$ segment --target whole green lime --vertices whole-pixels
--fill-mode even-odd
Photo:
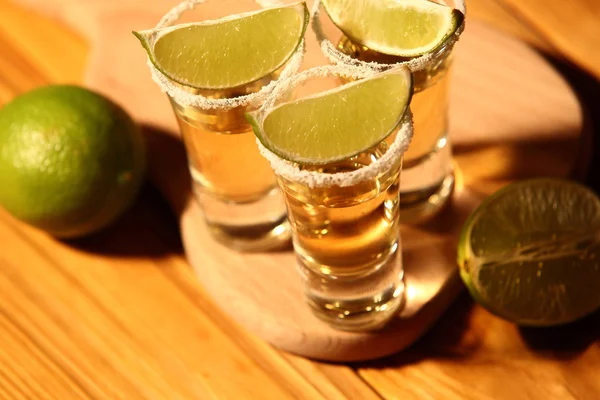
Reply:
[[[0,204],[15,217],[48,232],[52,235],[65,238],[82,236],[104,228],[118,218],[131,204],[136,196],[143,181],[145,166],[145,152],[141,134],[138,127],[123,109],[100,95],[80,87],[56,85],[37,89],[17,97],[0,110]]]

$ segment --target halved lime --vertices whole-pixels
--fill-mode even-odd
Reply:
[[[156,68],[170,79],[178,83],[196,88],[211,89],[219,89],[235,87],[253,82],[275,71],[288,61],[301,43],[308,23],[309,13],[305,3],[299,3],[231,16],[217,20],[183,24],[165,28],[133,32],[143,45]]]
[[[408,108],[412,92],[412,76],[406,68],[399,68],[311,96],[277,106],[265,115],[258,113],[247,114],[247,118],[253,126],[255,134],[265,147],[282,158],[302,164],[316,165],[329,163],[350,157],[367,150],[386,138],[398,127]]]
[[[472,214],[464,226],[458,249],[458,262],[462,278],[473,296],[479,303],[497,315],[519,324],[537,326],[562,324],[581,318],[600,307],[600,201],[596,195],[585,187],[576,183],[554,179],[537,179],[514,183],[499,191],[484,201]]]
[[[447,6],[426,0],[322,0],[323,6],[334,24],[338,27],[353,41],[376,51],[389,55],[405,57],[415,57],[429,52],[437,48],[453,35],[464,20],[464,15],[459,11]]]

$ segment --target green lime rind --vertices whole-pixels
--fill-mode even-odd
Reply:
[[[309,22],[309,11],[304,1],[294,4],[226,17],[218,20],[184,24],[163,28],[132,32],[140,41],[153,65],[163,74],[174,82],[193,88],[215,90],[242,86],[258,80],[278,70],[291,58],[301,44]]]
[[[52,85],[33,90],[17,97],[0,109],[0,175],[3,183],[0,187],[0,205],[13,216],[57,237],[68,238],[83,236],[97,231],[109,225],[123,214],[135,200],[145,177],[146,155],[143,136],[139,128],[127,113],[121,107],[98,94],[80,87],[65,85]]]
[[[374,2],[370,0],[363,0],[360,6],[356,4],[356,0],[322,0],[323,7],[333,23],[352,41],[384,54],[401,57],[411,58],[434,52],[445,44],[454,35],[464,22],[464,14],[459,10],[426,0],[414,0]]]
[[[283,159],[304,165],[321,165],[343,160],[358,154],[376,145],[395,131],[405,116],[411,99],[413,82],[410,72],[404,68],[399,68],[308,97],[279,105],[264,113],[260,110],[256,112],[246,114],[246,118],[252,126],[255,134],[264,147]]]
[[[558,179],[535,179],[511,184],[489,197],[473,212],[464,225],[460,237],[457,260],[461,277],[474,299],[491,312],[507,320],[526,326],[546,326],[564,324],[577,320],[597,310],[600,306],[600,201],[594,193],[580,184]]]

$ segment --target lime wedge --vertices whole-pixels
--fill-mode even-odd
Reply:
[[[323,5],[332,22],[344,32],[350,39],[371,49],[389,55],[405,57],[413,57],[425,54],[434,50],[444,43],[458,28],[464,19],[463,14],[459,11],[446,6],[426,0],[322,0]]]
[[[262,117],[257,113],[246,114],[258,138],[265,147],[282,158],[302,164],[317,165],[341,160],[365,151],[386,138],[398,127],[408,108],[412,91],[412,77],[406,68],[392,70],[363,80],[353,82],[315,95],[277,106]]]
[[[134,32],[148,53],[151,61],[159,71],[175,82],[195,88],[208,89],[222,89],[244,85],[255,81],[275,71],[287,62],[301,43],[308,23],[309,13],[305,3],[300,3],[231,16],[217,20],[177,25],[172,27]]]
[[[600,307],[600,201],[594,193],[579,184],[555,179],[538,179],[513,183],[486,199],[472,214],[463,228],[458,249],[458,262],[462,278],[473,296],[480,304],[499,316],[522,325],[540,326],[567,323],[583,317]]]

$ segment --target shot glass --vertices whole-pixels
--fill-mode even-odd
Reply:
[[[454,34],[438,48],[431,52],[415,58],[403,58],[377,52],[354,42],[343,34],[329,19],[322,7],[320,0],[316,0],[312,9],[312,25],[324,55],[333,64],[370,68],[379,72],[404,65],[412,71],[414,80],[414,92],[411,104],[413,114],[415,135],[404,157],[403,171],[400,191],[402,198],[401,206],[403,223],[419,223],[437,214],[450,198],[454,187],[454,171],[451,146],[448,136],[448,114],[450,79],[453,48],[464,28],[464,18]],[[434,0],[457,9],[465,16],[466,9],[464,0]]]
[[[404,289],[399,226],[399,184],[403,155],[412,137],[412,122],[409,114],[402,121],[391,136],[358,155],[324,165],[302,165],[282,159],[259,143],[260,150],[273,169],[287,206],[298,270],[303,281],[306,301],[315,315],[338,330],[365,331],[380,328],[393,317],[403,304]],[[259,112],[266,114],[279,104],[321,92],[324,87],[333,88],[344,84],[345,78],[362,79],[373,73],[332,65],[306,70],[279,84]]]
[[[304,48],[303,42],[286,64],[274,72],[246,85],[215,90],[196,89],[173,81],[156,68],[152,63],[148,62],[154,80],[169,97],[185,145],[195,196],[201,207],[209,230],[216,240],[233,249],[243,251],[262,251],[279,247],[289,242],[290,235],[284,202],[277,187],[275,177],[267,162],[260,156],[251,127],[245,119],[244,113],[260,108],[265,97],[272,89],[276,81],[288,77],[297,71],[303,58]],[[163,17],[157,28],[170,26],[179,21],[182,13],[204,2],[203,0],[188,0],[175,7]],[[209,12],[223,12],[222,3],[218,1],[206,6]],[[235,3],[245,11],[256,2],[248,0]]]

